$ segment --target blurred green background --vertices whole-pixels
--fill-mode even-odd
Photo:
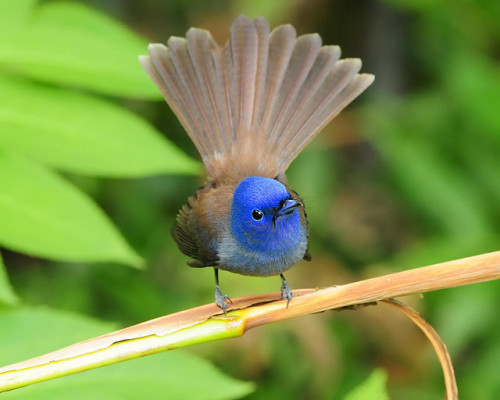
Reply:
[[[326,44],[340,44],[344,57],[361,57],[364,71],[376,74],[375,83],[325,129],[289,168],[289,183],[305,198],[310,218],[312,263],[301,263],[286,275],[292,288],[327,286],[499,249],[500,229],[500,23],[500,2],[492,0],[469,1],[335,0],[286,1],[125,0],[62,2],[26,0],[0,0],[0,347],[1,366],[134,323],[213,301],[213,271],[188,268],[169,234],[177,210],[202,182],[196,150],[137,62],[149,42],[165,42],[170,35],[183,36],[190,25],[209,29],[219,42],[226,41],[230,24],[237,15],[265,16],[273,26],[291,22],[300,34],[318,31]],[[393,310],[381,305],[356,311],[330,312],[259,328],[238,339],[217,342],[120,364],[11,392],[4,398],[37,399],[133,399],[137,398],[256,399],[442,399],[444,389],[441,369],[429,344],[417,328]],[[462,399],[500,399],[500,354],[499,281],[403,299],[421,311],[447,344],[455,366],[459,390]],[[231,298],[279,290],[279,278],[250,278],[221,272],[221,287]]]

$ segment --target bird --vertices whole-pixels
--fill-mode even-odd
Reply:
[[[340,46],[322,44],[321,37],[315,33],[298,36],[292,24],[281,25],[272,30],[268,21],[261,16],[252,20],[240,15],[232,22],[229,38],[224,45],[219,45],[207,30],[191,27],[184,38],[171,36],[165,44],[153,43],[148,45],[148,54],[138,57],[141,65],[158,88],[199,152],[207,172],[206,183],[193,194],[178,213],[172,234],[181,252],[189,257],[188,266],[196,268],[213,267],[215,277],[215,303],[226,313],[230,298],[222,293],[219,284],[219,270],[250,276],[264,276],[281,275],[281,297],[289,304],[294,294],[283,273],[302,259],[311,260],[308,243],[309,229],[305,205],[300,196],[288,186],[285,173],[290,164],[310,141],[343,109],[373,82],[374,75],[359,72],[362,66],[359,59],[340,59]]]

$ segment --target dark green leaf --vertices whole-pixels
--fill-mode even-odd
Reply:
[[[11,305],[17,304],[19,300],[14,292],[9,282],[7,272],[3,263],[2,257],[0,253],[0,303]]]
[[[500,148],[500,118],[498,118],[498,111],[500,107],[500,74],[497,63],[492,60],[484,59],[473,54],[464,53],[458,55],[450,66],[449,72],[446,76],[446,82],[451,95],[458,107],[460,114],[468,125],[470,125],[469,130],[476,140],[475,134],[477,129],[480,129],[483,136],[492,136],[497,147],[497,152]]]
[[[457,237],[466,236],[479,241],[492,234],[493,228],[484,212],[484,201],[478,193],[471,190],[470,184],[457,167],[439,151],[438,142],[440,138],[440,121],[428,117],[435,116],[433,97],[428,97],[428,108],[418,108],[414,105],[425,105],[425,95],[421,98],[404,105],[388,102],[378,110],[373,109],[369,114],[369,128],[373,133],[374,142],[391,172],[411,203],[415,204],[429,219],[438,224],[446,231]]]

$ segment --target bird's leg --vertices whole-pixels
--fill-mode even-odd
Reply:
[[[283,299],[287,299],[287,308],[294,294],[285,278],[283,274],[281,272],[280,276],[282,280],[281,292],[282,292],[281,298]]]
[[[226,295],[222,295],[219,286],[218,272],[218,268],[214,268],[215,278],[215,301],[218,307],[219,306],[226,314],[227,310],[227,306],[226,301],[228,301],[232,303],[231,299]]]

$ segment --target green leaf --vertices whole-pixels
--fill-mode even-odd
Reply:
[[[387,102],[368,111],[369,124],[367,130],[372,132],[373,142],[380,152],[402,190],[413,204],[435,224],[439,224],[444,231],[457,237],[464,237],[481,242],[495,231],[485,211],[485,201],[477,191],[471,190],[470,182],[448,154],[441,150],[437,143],[443,139],[442,146],[446,146],[447,132],[443,132],[442,121],[434,119],[435,114],[433,97],[424,94],[410,102],[399,104]],[[418,107],[428,102],[427,108]]]
[[[129,246],[105,215],[92,201],[76,188],[55,174],[39,166],[32,164],[21,158],[4,152],[0,152],[0,180],[1,184],[0,199],[0,244],[8,248],[36,256],[59,260],[96,262],[101,261],[113,261],[139,266],[142,260]]]
[[[28,26],[17,35],[0,37],[0,66],[40,80],[75,86],[113,95],[150,99],[158,99],[162,96],[139,65],[138,56],[147,52],[147,41],[132,32],[122,24],[97,11],[76,3],[52,2],[41,5],[36,9]]]
[[[500,396],[500,381],[498,378],[498,361],[500,358],[500,341],[498,337],[498,330],[491,324],[491,330],[488,335],[484,335],[480,336],[485,343],[484,348],[474,356],[474,362],[470,362],[464,367],[464,371],[459,378],[461,398],[466,399],[474,399],[479,398],[478,395],[483,399],[498,399]],[[468,342],[477,343],[477,336]],[[497,319],[496,315],[490,322]]]
[[[291,8],[288,0],[276,0],[272,1],[264,0],[243,0],[234,5],[237,9],[237,12],[253,19],[264,15],[270,21],[274,23],[281,23],[288,22],[287,19],[291,13]]]
[[[433,306],[435,322],[434,327],[439,333],[453,359],[459,358],[461,354],[467,352],[472,341],[481,336],[489,329],[495,329],[490,322],[496,320],[498,313],[498,295],[500,288],[500,281],[492,281],[494,282],[483,283],[479,285],[469,285],[449,291],[445,291],[441,296],[442,302]],[[432,296],[437,296],[436,292]],[[475,299],[471,303],[470,299]]]
[[[373,400],[388,400],[389,398],[386,389],[387,373],[381,369],[377,369],[360,385],[353,390],[346,396],[344,400],[364,400],[368,399]]]
[[[61,89],[51,88],[12,79],[0,79],[0,146],[17,150],[25,153],[62,170],[90,175],[118,177],[134,177],[162,173],[198,174],[201,169],[199,164],[187,156],[165,139],[149,124],[132,113],[112,104],[90,96]]]
[[[481,135],[486,137],[489,135],[495,140],[492,144],[496,144],[496,150],[500,149],[500,119],[498,115],[498,111],[500,106],[500,72],[497,64],[492,61],[479,57],[475,54],[463,53],[454,57],[445,76],[445,82],[452,98],[459,108],[459,113],[465,117],[464,121],[470,125],[470,132],[475,134],[477,129],[480,129]],[[475,136],[473,140],[478,140]]]
[[[14,305],[18,303],[19,299],[14,292],[9,282],[7,272],[4,265],[2,258],[0,253],[0,303],[10,305]]]
[[[18,0],[14,1],[10,0],[0,0],[0,25],[2,28],[2,35],[5,41],[5,36],[7,33],[11,34],[24,29],[30,15],[37,1],[38,0]]]
[[[90,318],[67,312],[63,312],[43,307],[35,308],[19,308],[0,311],[0,351],[0,365],[3,366],[41,355],[89,338],[104,334],[119,328],[116,324],[100,322]]]
[[[2,399],[44,400],[73,399],[134,400],[139,398],[156,399],[219,399],[232,399],[246,396],[254,389],[251,383],[238,381],[223,374],[207,362],[180,350],[134,360],[27,387],[2,394]],[[57,312],[49,309],[22,309],[17,311],[0,313],[0,366],[42,354],[84,339],[103,334],[112,329],[109,325],[68,313]]]

